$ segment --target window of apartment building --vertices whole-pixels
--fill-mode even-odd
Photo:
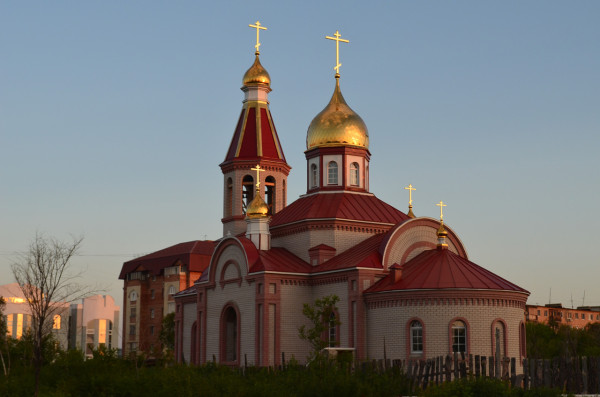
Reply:
[[[130,310],[130,317],[136,317],[136,307],[131,307]]]
[[[137,343],[135,342],[131,342],[130,345],[130,351],[136,351],[137,349]]]
[[[134,325],[130,325],[130,330],[129,334],[131,335],[135,335],[136,333],[136,326]]]
[[[575,318],[578,319],[579,317],[579,313],[575,313]]]
[[[149,330],[150,331],[150,335],[154,335],[154,326],[152,325]]]
[[[180,267],[178,266],[173,266],[165,268],[164,272],[165,276],[176,275],[178,275],[180,272]]]
[[[537,310],[537,314],[538,316],[541,315],[541,311],[539,310]]]
[[[150,309],[150,318],[153,318],[151,319],[155,318],[154,309]]]
[[[584,321],[586,317],[585,318],[585,313],[582,313],[581,317]]]
[[[133,302],[137,301],[137,293],[134,289],[132,292],[131,290],[129,297],[131,302]]]
[[[544,312],[544,316],[548,316],[548,312],[546,309]]]
[[[153,289],[151,289],[151,299],[155,299],[155,290]]]
[[[61,316],[59,315],[54,315],[53,322],[53,329],[61,329]]]
[[[172,285],[169,287],[168,294],[171,295],[175,294],[176,290],[175,292],[175,286]]]

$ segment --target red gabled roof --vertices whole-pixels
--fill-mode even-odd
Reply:
[[[302,197],[274,215],[270,224],[271,228],[295,222],[316,219],[345,219],[379,223],[396,224],[409,219],[407,215],[379,199],[372,194],[361,194],[346,192],[337,192],[335,193],[321,193]]]
[[[312,266],[287,250],[283,248],[276,247],[266,251],[264,250],[259,250],[259,259],[250,269],[249,273],[253,273],[265,271],[309,274],[312,270]]]
[[[124,279],[127,274],[134,271],[139,268],[149,271],[153,275],[158,275],[163,268],[172,266],[179,261],[188,267],[189,271],[194,272],[202,272],[208,267],[212,253],[216,244],[214,241],[197,241],[199,240],[177,244],[172,246],[132,260],[124,263],[118,279]]]
[[[365,240],[336,256],[314,268],[314,273],[345,269],[356,267],[382,269],[381,259],[381,255],[379,252],[379,247],[386,233],[375,235]]]
[[[392,273],[364,292],[368,293],[401,290],[428,289],[479,289],[512,291],[528,293],[529,292],[516,285],[447,249],[431,249],[423,252],[403,265],[401,279],[394,283]]]

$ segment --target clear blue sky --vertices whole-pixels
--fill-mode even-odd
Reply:
[[[444,220],[460,235],[473,261],[531,291],[530,303],[548,303],[550,287],[553,302],[581,305],[585,290],[585,303],[600,305],[598,237],[600,97],[600,1],[501,1],[288,2],[111,1],[13,2],[0,4],[0,283],[13,282],[9,265],[38,231],[67,240],[70,234],[85,236],[83,249],[73,264],[85,271],[85,283],[99,283],[122,304],[122,283],[117,278],[124,261],[183,241],[221,237],[222,175],[218,165],[224,158],[242,105],[241,78],[253,60],[255,33],[248,25],[258,20],[269,29],[261,35],[261,61],[272,77],[271,110],[290,166],[288,202],[305,192],[305,134],[310,121],[327,103],[334,87],[335,44],[323,38],[338,31],[351,42],[341,47],[341,89],[349,105],[362,116],[370,131],[371,190],[383,200],[406,212],[408,197],[403,187],[410,183],[418,189],[413,196],[416,215],[438,217],[437,201],[447,202]]]

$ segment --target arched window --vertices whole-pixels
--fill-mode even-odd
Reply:
[[[355,162],[352,162],[350,166],[350,184],[353,186],[359,186],[359,164]]]
[[[330,314],[329,319],[328,343],[329,347],[335,347],[337,341],[336,336],[337,338],[336,329],[337,327],[336,316],[335,312],[332,311]]]
[[[521,357],[525,357],[526,355],[526,332],[525,325],[522,321],[519,326],[519,339],[520,353]]]
[[[275,204],[276,200],[276,182],[274,176],[268,176],[265,180],[265,196],[269,211],[268,212],[269,216],[276,212]]]
[[[228,306],[222,314],[221,333],[221,361],[230,363],[237,361],[238,357],[238,318],[237,313],[234,307]]]
[[[197,359],[197,341],[196,337],[197,333],[197,322],[195,321],[192,325],[190,335],[190,363],[195,365],[198,364]]]
[[[336,162],[331,160],[328,164],[328,184],[331,185],[337,185],[338,183],[338,166]]]
[[[311,180],[310,186],[311,188],[315,188],[318,187],[318,172],[317,165],[313,163],[310,168],[310,182]]]
[[[233,215],[233,183],[232,178],[228,178],[226,184],[226,189],[225,212],[225,216],[229,216]]]
[[[134,290],[130,292],[130,301],[133,302],[137,301],[137,292]]]
[[[423,327],[420,321],[415,320],[411,322],[410,327],[410,350],[411,354],[423,354]]]
[[[242,186],[242,210],[245,215],[247,207],[254,197],[254,180],[251,175],[247,175],[243,177]]]
[[[497,349],[499,349],[500,357],[504,357],[506,354],[506,333],[505,324],[501,321],[494,321],[492,328],[492,353],[495,357]]]
[[[458,353],[462,352],[467,353],[467,328],[465,323],[461,320],[453,321],[451,328],[452,348],[452,352],[458,352]]]

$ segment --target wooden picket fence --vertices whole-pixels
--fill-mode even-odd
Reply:
[[[492,356],[469,355],[454,353],[453,355],[441,356],[425,360],[377,360],[370,363],[363,363],[362,366],[370,365],[381,370],[393,369],[404,374],[412,381],[413,389],[420,388],[424,389],[431,385],[436,385],[468,377],[483,377],[498,378],[510,383],[514,387],[519,387],[527,389],[542,387],[558,388],[567,393],[584,394],[600,394],[600,357],[555,358],[551,360],[524,359],[522,370],[517,370],[517,359],[505,357],[497,360]]]

